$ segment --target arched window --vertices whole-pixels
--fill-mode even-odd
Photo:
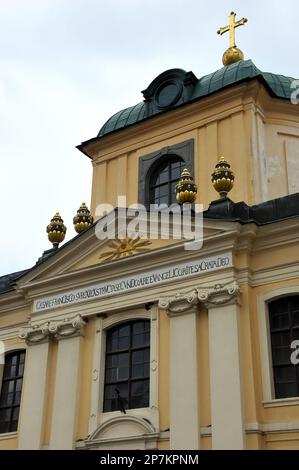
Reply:
[[[275,399],[295,397],[299,396],[299,366],[291,363],[291,356],[293,352],[291,345],[294,340],[299,340],[299,295],[292,296],[278,299],[269,303],[269,315],[272,355],[273,375],[275,390]]]
[[[121,324],[107,331],[106,342],[105,385],[104,396],[104,412],[137,408],[149,407],[149,376],[150,346],[150,320],[139,320]]]
[[[165,203],[170,205],[176,202],[175,187],[179,180],[181,174],[183,170],[186,165],[183,159],[179,157],[174,156],[169,158],[168,158],[159,165],[153,172],[150,177],[149,184],[149,198],[150,204],[160,204]]]
[[[16,351],[5,355],[5,360],[1,390],[0,399],[0,433],[13,432],[17,430],[18,424],[23,379],[25,356],[25,351]]]

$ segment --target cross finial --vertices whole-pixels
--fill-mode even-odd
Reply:
[[[236,47],[235,36],[235,30],[236,28],[245,24],[248,22],[247,18],[243,18],[239,21],[235,21],[236,16],[236,12],[231,12],[229,16],[229,25],[221,28],[216,32],[221,35],[227,32],[231,33],[230,34],[230,46],[228,50],[224,53],[223,60],[224,65],[228,65],[243,59],[244,57],[243,53]]]

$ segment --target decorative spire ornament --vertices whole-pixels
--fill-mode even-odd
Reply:
[[[236,46],[235,37],[235,29],[240,26],[245,25],[248,21],[247,17],[235,22],[236,14],[237,13],[231,12],[229,16],[229,25],[221,28],[216,32],[221,35],[229,31],[230,37],[230,47],[224,52],[222,61],[224,66],[227,66],[245,59],[242,51]]]
[[[76,233],[80,233],[92,226],[93,222],[93,218],[88,208],[85,203],[86,202],[82,202],[82,203],[76,214],[73,219],[73,223]]]
[[[47,227],[48,238],[51,243],[53,244],[53,249],[57,249],[60,243],[64,240],[67,228],[64,224],[62,219],[59,213],[58,212],[52,217],[51,221]]]
[[[221,156],[218,163],[216,164],[215,169],[211,176],[213,185],[215,189],[220,195],[221,199],[227,197],[228,192],[233,188],[234,184],[235,175],[231,169],[230,164],[225,160],[223,156]]]
[[[197,195],[197,186],[194,181],[188,169],[186,167],[182,173],[178,183],[177,184],[175,189],[176,195],[176,199],[179,204],[183,204],[187,203],[191,204],[195,202]]]

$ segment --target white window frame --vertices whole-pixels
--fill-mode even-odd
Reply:
[[[5,348],[4,355],[5,357],[8,353],[20,351],[25,351],[25,364],[24,369],[23,378],[22,393],[23,391],[24,382],[26,363],[26,353],[27,345],[22,343],[18,341],[11,343],[7,344],[4,340]],[[17,431],[10,432],[6,433],[0,433],[0,440],[3,440],[7,439],[12,438],[18,434],[18,428]],[[2,384],[4,368],[4,364],[0,364],[0,396],[1,394],[2,388]],[[22,394],[21,392],[20,410],[21,410],[22,402]],[[18,427],[19,428],[20,419],[20,415],[19,414]]]
[[[299,397],[295,397],[280,399],[275,399],[275,392],[273,372],[273,367],[271,345],[271,340],[269,320],[269,313],[268,304],[277,299],[294,295],[299,295],[299,286],[289,286],[273,289],[270,291],[258,295],[257,302],[259,329],[260,356],[261,358],[262,381],[263,387],[263,403],[265,407],[273,407],[299,404]]]
[[[145,408],[130,409],[126,410],[126,415],[139,417],[149,420],[155,429],[159,431],[158,392],[158,304],[153,304],[147,311],[145,307],[137,308],[132,308],[126,311],[106,313],[96,319],[96,329],[93,356],[91,395],[91,406],[89,420],[89,436],[102,424],[123,415],[120,411],[107,412],[103,412],[104,384],[106,349],[106,332],[119,324],[130,321],[145,319],[150,320],[150,399],[149,407]]]

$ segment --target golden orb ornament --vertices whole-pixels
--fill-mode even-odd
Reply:
[[[84,202],[83,202],[77,212],[73,219],[73,223],[76,233],[80,233],[92,226],[93,222],[93,218],[88,208]]]
[[[62,219],[59,213],[57,212],[53,217],[47,227],[48,238],[51,243],[53,244],[53,248],[57,249],[60,243],[64,240],[67,228],[64,224]]]
[[[188,169],[186,168],[185,168],[182,173],[178,183],[175,190],[176,194],[176,199],[179,204],[191,203],[191,204],[195,202],[197,195],[197,185],[195,184],[193,179]]]
[[[215,169],[211,176],[212,178],[212,183],[215,189],[220,195],[221,198],[225,198],[230,190],[233,188],[234,184],[235,175],[231,169],[230,164],[225,160],[223,156],[221,156],[219,162],[216,164]]]
[[[242,51],[239,48],[235,47],[230,47],[224,52],[222,60],[224,66],[227,66],[240,61],[243,60],[244,60],[244,55]]]

